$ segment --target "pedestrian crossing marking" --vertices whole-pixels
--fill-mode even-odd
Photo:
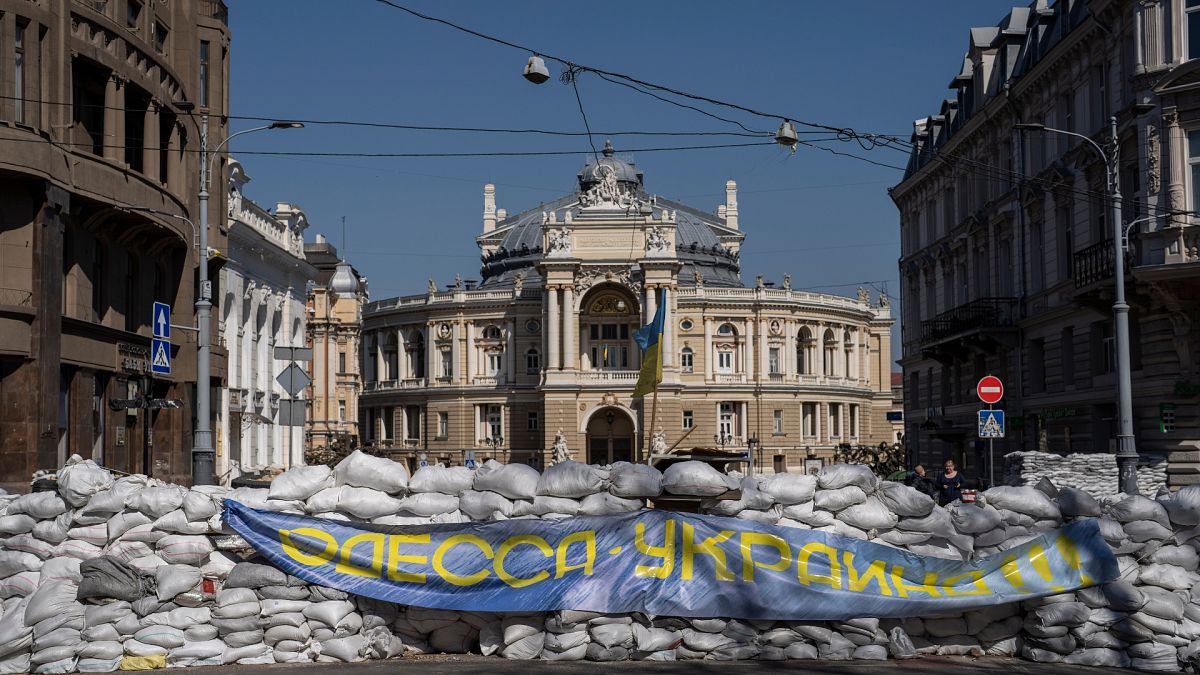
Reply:
[[[979,438],[1005,438],[1004,412],[1000,410],[980,410],[978,413],[978,434]]]

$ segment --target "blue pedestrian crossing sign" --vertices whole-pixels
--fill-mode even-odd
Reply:
[[[982,439],[1001,438],[1005,438],[1005,419],[1003,410],[978,410],[978,437]]]
[[[151,372],[158,375],[171,375],[171,345],[166,339],[152,338],[151,355]]]
[[[171,337],[170,333],[171,323],[171,310],[170,305],[160,302],[153,302],[153,319],[152,323],[153,337],[167,339]]]

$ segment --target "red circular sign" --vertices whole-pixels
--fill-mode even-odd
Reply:
[[[994,404],[998,402],[1003,398],[1004,390],[1004,386],[1000,379],[991,375],[982,378],[977,385],[977,394],[980,400],[988,404]]]

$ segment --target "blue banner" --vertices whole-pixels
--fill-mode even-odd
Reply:
[[[937,614],[1055,594],[1109,581],[1117,577],[1117,563],[1094,520],[1079,520],[996,556],[978,560],[958,561],[928,557],[878,544],[817,531],[768,526],[739,519],[651,510],[610,516],[413,526],[386,526],[335,521],[254,509],[233,501],[225,501],[224,521],[276,566],[308,582],[395,603],[429,608],[493,612],[574,609],[613,613],[643,612],[652,615],[789,620],[838,620],[856,617],[899,617]]]

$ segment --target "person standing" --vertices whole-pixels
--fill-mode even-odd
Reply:
[[[961,491],[964,485],[965,480],[961,474],[957,470],[953,460],[947,459],[944,463],[944,469],[943,473],[938,480],[939,494],[939,503],[944,506],[961,498]]]

